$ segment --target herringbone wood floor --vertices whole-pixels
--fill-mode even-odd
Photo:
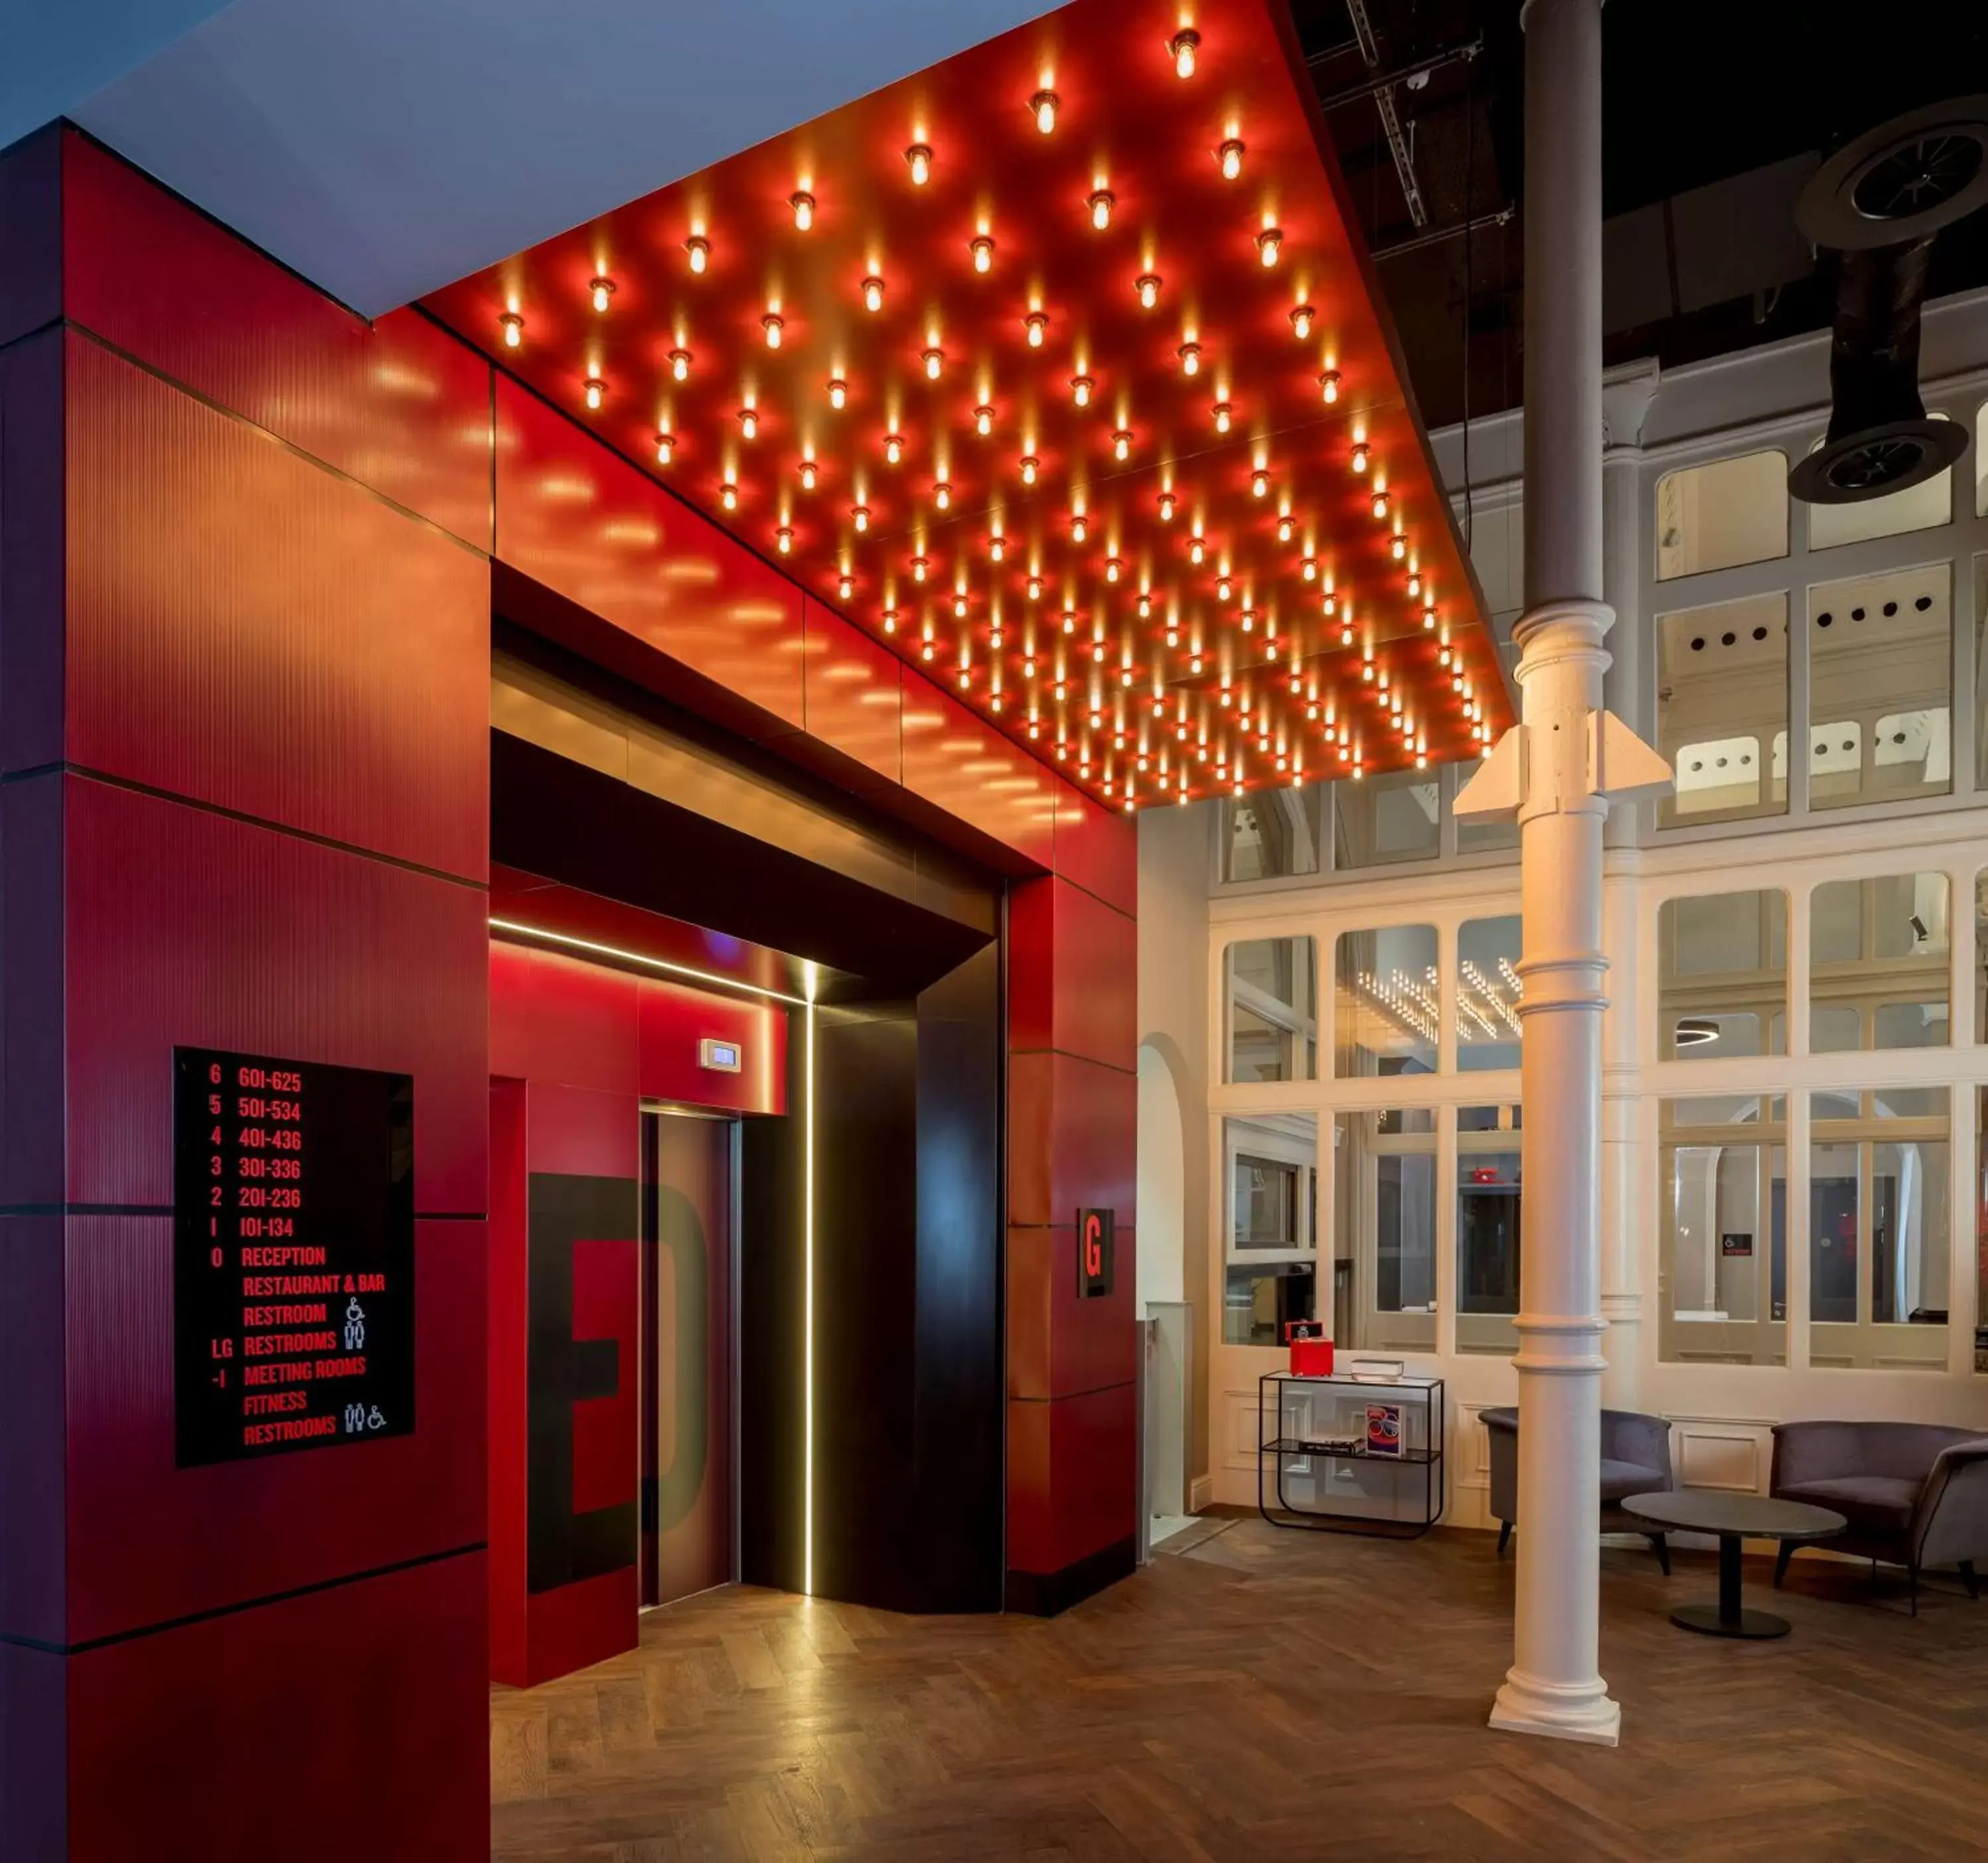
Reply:
[[[1638,1551],[1604,1552],[1603,1669],[1625,1711],[1624,1745],[1614,1752],[1489,1733],[1484,1716],[1510,1655],[1510,1564],[1495,1561],[1489,1535],[1445,1531],[1409,1546],[1273,1530],[1253,1519],[1205,1524],[1182,1538],[1199,1540],[1060,1618],[919,1619],[733,1588],[648,1615],[637,1652],[532,1692],[497,1691],[492,1706],[494,1856],[560,1863],[1019,1858],[1037,1863],[1159,1858],[1232,1863],[1531,1858],[1952,1859],[1988,1856],[1988,1605],[1945,1590],[1907,1617],[1902,1586],[1872,1589],[1863,1568],[1797,1560],[1780,1605],[1796,1631],[1773,1644],[1721,1643],[1672,1627],[1668,1609],[1713,1590],[1710,1558],[1682,1557],[1670,1582]],[[1748,1561],[1749,1587],[1767,1587],[1767,1563]]]

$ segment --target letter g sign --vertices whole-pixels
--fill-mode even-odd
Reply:
[[[1077,1212],[1077,1294],[1080,1299],[1108,1295],[1112,1291],[1114,1269],[1114,1210],[1107,1209],[1080,1209]]]

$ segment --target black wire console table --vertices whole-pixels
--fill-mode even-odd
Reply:
[[[1445,1385],[1441,1379],[1405,1375],[1386,1379],[1344,1372],[1303,1377],[1280,1370],[1259,1379],[1258,1481],[1259,1510],[1274,1526],[1403,1538],[1418,1537],[1439,1522],[1444,1508]]]

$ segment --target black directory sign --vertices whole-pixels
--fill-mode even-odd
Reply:
[[[414,1427],[413,1136],[411,1076],[207,1050],[175,1049],[174,1303],[176,1449],[178,1466],[188,1466],[409,1433]]]

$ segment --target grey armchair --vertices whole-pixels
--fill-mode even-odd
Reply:
[[[1622,1510],[1620,1503],[1631,1496],[1673,1488],[1669,1427],[1662,1417],[1606,1409],[1601,1411],[1601,1530],[1640,1533],[1649,1540],[1666,1575],[1671,1571],[1667,1539],[1662,1531],[1652,1531]],[[1517,1409],[1499,1406],[1480,1413],[1489,1434],[1491,1512],[1501,1522],[1497,1551],[1502,1558],[1517,1517]]]
[[[1915,1615],[1920,1571],[1930,1566],[1955,1565],[1973,1598],[1980,1596],[1975,1561],[1988,1561],[1988,1437],[1964,1428],[1908,1423],[1816,1421],[1776,1425],[1770,1490],[1774,1497],[1824,1506],[1844,1515],[1848,1524],[1844,1534],[1811,1544],[1907,1568]],[[1775,1584],[1780,1585],[1795,1547],[1783,1541],[1777,1554]]]

